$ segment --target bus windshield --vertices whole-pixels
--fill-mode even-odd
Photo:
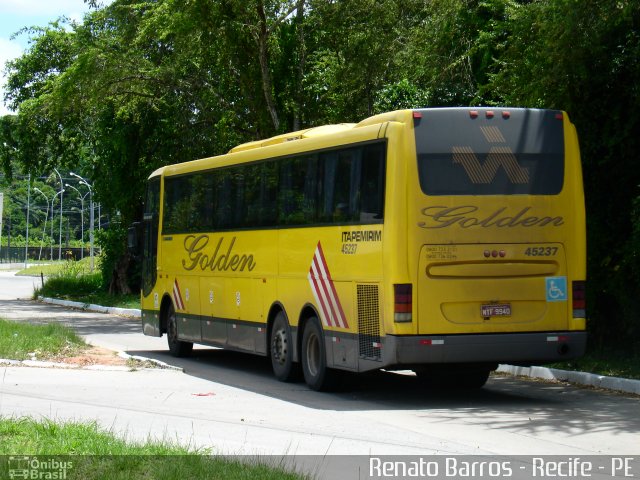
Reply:
[[[445,108],[417,111],[415,129],[415,135],[420,185],[425,195],[503,195],[507,194],[556,195],[563,189],[564,169],[564,149],[562,112],[549,110],[516,109],[472,112],[467,108]]]

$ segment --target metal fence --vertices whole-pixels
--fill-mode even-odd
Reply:
[[[26,249],[28,260],[35,260],[48,261],[52,260],[56,261],[60,259],[65,260],[77,260],[90,257],[90,251],[89,246],[83,249],[79,247],[63,247],[61,253],[56,245],[52,251],[50,247],[43,246],[42,248],[33,246]],[[10,247],[2,246],[0,249],[0,263],[20,263],[25,261],[25,247]],[[100,249],[94,247],[94,256],[100,255]]]

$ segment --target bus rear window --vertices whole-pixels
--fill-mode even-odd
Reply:
[[[422,109],[422,117],[416,119],[415,133],[420,186],[426,195],[556,195],[562,190],[564,177],[564,143],[562,113],[558,111],[527,109],[510,109],[504,116],[501,109],[473,109],[477,114],[470,114],[470,108]]]

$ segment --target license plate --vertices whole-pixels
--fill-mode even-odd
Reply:
[[[481,316],[484,317],[507,316],[511,316],[511,304],[485,304],[481,306]]]

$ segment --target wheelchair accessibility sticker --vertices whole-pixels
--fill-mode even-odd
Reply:
[[[559,277],[545,277],[546,285],[546,302],[554,302],[567,301],[568,298],[567,293],[567,278],[563,276]]]

